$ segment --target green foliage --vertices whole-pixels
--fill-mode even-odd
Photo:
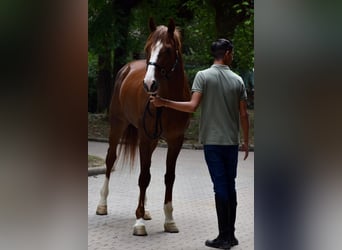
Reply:
[[[234,6],[223,12],[227,14],[227,21],[233,11],[243,17],[235,21],[239,23],[235,29],[232,37],[235,47],[234,63],[233,68],[244,70],[253,68],[254,62],[254,21],[253,0],[246,0],[233,5],[233,0],[224,0],[216,1],[214,5],[212,0],[148,0],[134,1],[139,4],[132,8],[126,22],[122,22],[118,21],[123,14],[123,9],[119,7],[126,1],[94,0],[88,0],[88,24],[89,54],[88,58],[89,102],[96,102],[96,87],[95,83],[97,66],[97,59],[98,55],[111,53],[111,60],[115,59],[114,51],[118,48],[127,48],[127,52],[125,55],[126,62],[130,61],[135,58],[144,56],[144,44],[149,34],[148,23],[149,17],[153,17],[157,25],[162,24],[166,25],[171,17],[174,18],[176,25],[181,28],[183,47],[183,56],[185,64],[185,70],[191,85],[197,71],[208,67],[212,62],[212,58],[210,54],[210,43],[217,38],[216,13],[215,7],[220,6],[227,8],[226,6]],[[128,29],[128,35],[123,36],[122,31]]]
[[[129,35],[127,39],[127,48],[129,49],[129,53],[127,55],[127,61],[131,61],[135,58],[140,57],[138,58],[144,57],[144,48],[145,42],[149,34],[148,25],[148,15],[144,9],[140,5],[137,7],[132,9],[131,11],[129,27]],[[144,4],[143,2],[142,5]]]
[[[210,53],[210,45],[212,41],[216,36],[215,23],[215,11],[212,7],[207,1],[199,0],[189,0],[184,3],[187,9],[188,9],[193,13],[193,17],[184,27],[184,36],[183,43],[184,51],[185,69],[191,86],[195,75],[198,71],[203,69],[207,67],[211,64],[212,60]]]
[[[237,4],[233,7],[237,13],[245,12],[247,19],[242,22],[235,27],[234,35],[232,39],[234,44],[234,58],[235,64],[237,69],[242,70],[251,70],[254,66],[254,10],[248,1],[244,1],[243,3]]]
[[[112,5],[111,1],[88,0],[88,50],[98,53],[105,53],[109,46],[114,46],[115,42],[114,35],[115,30],[114,23],[114,18],[112,9]]]

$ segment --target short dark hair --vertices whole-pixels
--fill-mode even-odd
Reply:
[[[222,59],[226,51],[231,51],[233,48],[234,47],[232,42],[230,40],[222,38],[220,38],[212,43],[211,48],[211,52],[214,58],[217,59]]]

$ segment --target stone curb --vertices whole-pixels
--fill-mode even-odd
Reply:
[[[104,166],[100,166],[102,167],[93,167],[89,168],[88,166],[88,176],[92,176],[96,175],[105,174],[106,170],[106,167]]]

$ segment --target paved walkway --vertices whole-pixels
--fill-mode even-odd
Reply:
[[[180,232],[175,234],[163,232],[164,215],[163,211],[165,162],[167,149],[158,147],[153,154],[151,169],[151,182],[147,191],[148,199],[148,206],[153,220],[146,221],[147,236],[133,236],[133,225],[135,221],[135,210],[137,206],[138,194],[138,187],[137,183],[139,172],[139,167],[137,163],[132,171],[129,167],[124,167],[119,163],[112,174],[109,186],[110,190],[108,201],[108,215],[104,216],[95,215],[100,190],[104,180],[104,175],[88,176],[88,249],[135,250],[141,249],[152,250],[210,250],[204,245],[205,239],[214,239],[217,235],[217,221],[212,186],[202,150],[196,150],[182,149],[177,162],[176,175],[173,196],[174,217]],[[236,181],[238,198],[238,202],[236,226],[236,235],[240,244],[231,250],[254,250],[254,153],[250,152],[249,158],[244,162],[242,151],[239,155],[238,177]],[[104,158],[108,147],[107,143],[88,141],[88,153]]]

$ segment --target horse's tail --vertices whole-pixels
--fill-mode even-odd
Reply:
[[[123,154],[122,155],[123,157],[123,163],[128,162],[131,168],[133,168],[135,160],[136,152],[137,152],[138,140],[138,129],[131,124],[130,123],[124,132],[121,138],[121,141],[119,149],[119,155]]]

